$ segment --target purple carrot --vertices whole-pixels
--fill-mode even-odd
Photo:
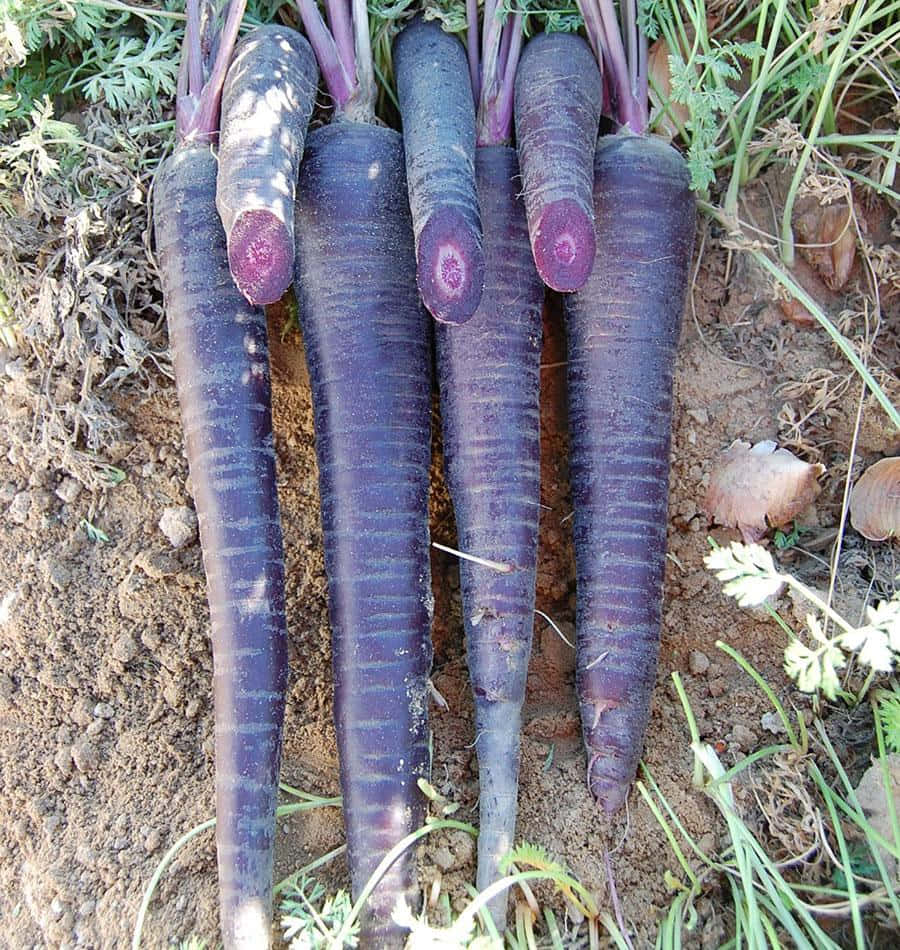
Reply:
[[[480,134],[476,151],[477,184],[485,236],[485,290],[473,318],[461,326],[438,326],[436,336],[446,476],[454,508],[460,550],[509,567],[506,573],[465,559],[460,560],[461,591],[469,668],[475,703],[475,725],[480,787],[477,886],[481,891],[500,877],[499,862],[513,848],[516,817],[521,715],[533,629],[539,505],[539,372],[543,287],[531,257],[515,150],[504,144],[512,137],[511,94],[506,96],[495,47],[485,61],[488,68],[482,84],[477,62],[472,69],[486,95],[480,100]],[[493,899],[489,908],[501,932],[505,925],[507,893]],[[521,37],[521,20],[515,17],[493,36],[497,47],[516,30]]]
[[[234,286],[228,267],[225,236],[215,207],[216,157],[210,144],[216,133],[218,92],[244,6],[241,1],[230,5],[219,41],[217,58],[211,64],[200,52],[213,44],[214,20],[202,17],[198,2],[188,4],[188,26],[179,85],[176,151],[160,167],[155,180],[154,219],[156,246],[208,590],[214,669],[217,845],[222,938],[226,949],[270,946],[272,867],[275,813],[287,671],[283,559],[272,439],[266,322],[262,310],[250,306]]]
[[[623,805],[640,758],[658,657],[665,553],[673,372],[695,228],[695,204],[686,167],[678,152],[659,140],[632,130],[646,110],[646,81],[636,63],[633,80],[628,74],[615,77],[619,100],[620,133],[600,140],[595,158],[593,202],[598,239],[603,249],[583,290],[564,298],[568,344],[569,419],[576,570],[576,681],[588,760],[588,784],[593,795],[610,813]],[[635,37],[628,47],[639,52],[644,46]]]
[[[426,726],[430,612],[427,510],[430,388],[427,318],[416,297],[410,216],[405,197],[401,137],[391,130],[338,120],[310,135],[298,186],[296,287],[314,404],[327,573],[329,577],[336,720],[353,893],[358,894],[385,853],[424,820],[424,808],[415,781],[428,773]],[[398,861],[371,897],[365,937],[383,947],[391,936],[390,915],[398,896],[415,903],[414,863],[408,854]]]
[[[455,37],[445,32],[437,22],[415,18],[398,34],[393,45],[393,60],[403,131],[408,187],[416,250],[417,281],[423,302],[437,320],[456,325],[470,319],[479,303],[484,285],[484,256],[482,246],[482,231],[475,185],[475,114],[464,48]]]
[[[515,82],[515,115],[517,146],[522,172],[524,198],[531,244],[537,269],[545,283],[555,290],[567,292],[582,288],[594,264],[596,245],[592,203],[593,159],[598,133],[603,93],[602,75],[591,49],[582,38],[572,33],[541,33],[525,45]]]
[[[427,507],[430,454],[430,356],[428,315],[420,303],[415,281],[415,259],[401,135],[373,123],[374,98],[365,3],[358,1],[353,10],[357,62],[353,77],[341,64],[334,39],[309,6],[300,8],[339,116],[309,136],[297,190],[295,283],[313,398],[326,568],[328,574],[334,679],[334,702],[352,891],[357,897],[386,852],[425,821],[425,803],[416,781],[428,773],[427,715],[431,609],[428,513]],[[402,947],[406,934],[390,917],[399,899],[416,908],[415,852],[406,850],[372,892],[360,923],[363,947]]]
[[[250,302],[259,305],[276,302],[282,296],[293,278],[293,210],[295,185],[307,128],[313,109],[318,73],[314,55],[307,40],[297,32],[286,27],[273,25],[257,27],[238,44],[226,76],[223,92],[216,203],[227,235],[229,265],[237,286]]]

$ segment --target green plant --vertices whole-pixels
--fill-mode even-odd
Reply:
[[[865,947],[864,914],[883,914],[900,924],[900,908],[893,874],[886,862],[900,858],[900,828],[894,814],[890,841],[871,826],[821,721],[815,723],[818,753],[814,755],[802,716],[794,724],[759,673],[738,652],[719,644],[770,697],[788,735],[788,742],[761,748],[727,769],[711,745],[702,742],[693,712],[677,672],[672,677],[688,723],[695,760],[694,783],[712,800],[725,823],[728,844],[716,855],[707,854],[687,831],[646,766],[638,790],[664,830],[679,868],[679,875],[666,874],[676,895],[660,926],[656,946],[665,949],[681,947],[685,937],[697,930],[697,899],[716,883],[723,881],[731,896],[728,910],[733,916],[733,936],[727,945],[757,949],[786,945],[812,950],[839,946],[821,922],[838,917],[849,918],[856,947]],[[801,786],[815,834],[807,852],[782,862],[775,862],[739,804],[738,787],[771,785],[788,777],[794,788]],[[833,870],[829,883],[808,883],[798,871],[811,856],[828,862]],[[875,727],[879,761],[884,763],[885,747],[881,728]],[[883,764],[883,788],[886,799],[892,801],[891,781]],[[834,781],[825,780],[825,766],[837,775]],[[853,840],[863,841],[865,847],[851,848]]]
[[[110,539],[106,532],[96,526],[85,518],[81,520],[80,525],[84,530],[89,540],[94,543],[109,543]]]
[[[900,753],[900,689],[895,681],[889,689],[880,690],[876,693],[875,702],[877,716],[884,735],[885,748],[892,753]]]
[[[0,25],[0,126],[27,117],[38,103],[47,98],[70,104],[81,98],[89,102],[105,102],[115,109],[128,109],[148,100],[156,102],[173,95],[177,76],[177,51],[181,42],[183,14],[175,10],[174,0],[166,0],[159,9],[107,0],[12,0]]]
[[[555,917],[548,908],[542,915],[528,884],[533,881],[546,880],[585,921],[590,947],[596,946],[601,923],[609,931],[614,927],[608,915],[600,912],[593,895],[565,868],[542,848],[523,842],[511,851],[502,862],[503,877],[479,893],[471,890],[472,898],[459,914],[451,915],[446,899],[444,905],[446,916],[454,916],[449,927],[433,927],[424,913],[418,917],[407,907],[397,907],[394,920],[410,931],[408,947],[485,950],[503,947],[503,942],[487,909],[492,898],[518,885],[521,889],[531,910],[517,921],[517,934],[506,933],[507,944],[515,949],[535,946],[533,923],[542,916],[547,935],[554,950],[564,946]],[[458,804],[445,798],[427,780],[421,779],[418,784],[438,816],[429,817],[424,825],[403,839],[387,854],[373,874],[354,904],[344,890],[330,895],[308,875],[343,850],[343,846],[300,869],[276,886],[276,892],[281,893],[282,929],[293,950],[333,950],[356,945],[357,923],[361,911],[378,881],[397,856],[428,834],[445,829],[460,830],[476,836],[476,829],[470,825],[447,817],[457,812]]]
[[[342,929],[352,910],[352,902],[348,892],[342,889],[330,896],[326,894],[324,887],[316,881],[303,877],[298,883],[294,883],[283,896],[281,904],[281,924],[284,940],[289,944],[290,950],[326,950],[333,945],[336,934]],[[358,925],[352,924],[344,940],[344,946],[353,947],[357,946]]]
[[[184,25],[184,0],[164,0],[157,5],[110,0],[7,0],[0,14],[0,130],[17,120],[26,119],[38,104],[48,98],[64,108],[82,101],[107,104],[111,109],[124,111],[148,102],[158,105],[174,96]],[[249,0],[244,21],[249,24],[272,21],[284,0]]]
[[[669,49],[673,101],[689,107],[689,118],[683,131],[697,188],[711,186],[716,173],[723,170],[729,178],[722,208],[727,219],[737,221],[738,191],[768,163],[788,158],[795,165],[781,222],[784,262],[793,263],[793,239],[790,227],[794,201],[813,157],[836,156],[838,148],[851,145],[879,162],[878,174],[849,173],[875,190],[898,197],[892,186],[900,148],[894,135],[870,129],[855,136],[839,133],[837,119],[841,110],[858,103],[854,95],[866,95],[870,107],[878,106],[888,120],[893,102],[882,79],[898,66],[896,43],[900,28],[898,0],[857,0],[849,3],[816,5],[787,0],[735,4],[723,15],[704,0],[651,0],[645,5],[644,18],[651,36],[663,36]],[[792,129],[792,145],[786,139],[787,129]],[[875,92],[870,92],[869,81],[875,80]]]
[[[784,621],[779,621],[790,637],[785,653],[785,670],[803,692],[821,691],[830,699],[834,699],[841,687],[837,671],[846,665],[848,651],[856,651],[859,661],[873,672],[890,672],[900,651],[900,591],[892,599],[867,608],[868,623],[858,627],[851,625],[814,592],[790,574],[778,570],[770,553],[757,544],[748,545],[734,542],[728,547],[714,546],[704,563],[724,585],[723,592],[745,607],[762,605],[786,584],[802,595],[819,612],[807,614],[806,642],[793,632]],[[829,635],[827,624],[832,623],[838,632]]]

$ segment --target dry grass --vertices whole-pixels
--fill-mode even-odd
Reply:
[[[72,117],[73,124],[59,124],[46,113],[38,114],[24,148],[21,139],[1,145],[0,189],[13,212],[0,218],[0,285],[7,302],[8,320],[18,346],[3,348],[4,404],[9,420],[12,459],[28,469],[59,468],[91,488],[100,487],[123,426],[109,403],[113,393],[124,389],[133,394],[152,389],[159,374],[169,374],[161,302],[154,268],[148,265],[148,190],[160,149],[160,137],[149,109],[121,116],[96,105]]]

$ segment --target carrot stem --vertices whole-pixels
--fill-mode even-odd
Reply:
[[[481,67],[479,54],[478,0],[466,0],[467,22],[467,49],[471,82],[473,94],[473,100],[477,103],[480,98],[481,79],[480,74]]]
[[[353,75],[355,68],[355,52],[349,0],[326,0],[326,10],[330,29],[341,61],[345,71],[349,75]]]
[[[350,100],[354,92],[353,69],[348,70],[345,66],[334,38],[325,23],[315,0],[297,0],[298,10],[308,39],[314,51],[327,89],[334,101],[337,111],[342,111]]]

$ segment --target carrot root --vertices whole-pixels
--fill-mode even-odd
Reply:
[[[194,492],[209,599],[214,672],[217,847],[222,935],[226,948],[268,947],[270,939],[272,871],[276,802],[287,675],[287,648],[282,541],[277,499],[271,420],[266,321],[263,311],[248,304],[235,287],[228,269],[224,232],[215,208],[216,158],[208,145],[180,147],[159,170],[155,187],[155,234],[187,454]]]
[[[386,852],[424,821],[425,803],[416,781],[428,773],[427,715],[431,606],[427,497],[430,456],[430,357],[427,313],[420,305],[414,280],[414,251],[405,184],[401,136],[388,129],[339,119],[311,134],[299,179],[296,208],[296,287],[313,397],[332,637],[334,704],[352,890],[357,896]],[[406,852],[395,862],[370,897],[361,923],[364,946],[402,947],[405,935],[390,918],[397,900],[417,904],[414,852]]]
[[[694,234],[695,206],[685,165],[676,151],[658,140],[622,133],[599,141],[595,163],[594,207],[598,236],[604,248],[583,290],[564,298],[568,343],[570,474],[575,515],[573,532],[576,560],[576,682],[588,761],[588,783],[594,797],[611,813],[622,806],[637,768],[649,714],[659,648],[666,541],[670,438],[674,366]]]
[[[485,229],[486,289],[473,318],[461,326],[438,325],[436,333],[447,480],[454,506],[460,547],[489,561],[511,566],[505,573],[471,561],[460,561],[460,582],[470,675],[475,700],[477,749],[480,783],[480,824],[477,879],[480,890],[501,876],[498,863],[511,846],[515,830],[521,712],[533,629],[539,502],[539,394],[542,285],[531,257],[524,212],[518,193],[518,168],[515,151],[502,145],[476,148],[477,183]],[[499,927],[505,926],[507,893],[491,901],[490,910]]]

